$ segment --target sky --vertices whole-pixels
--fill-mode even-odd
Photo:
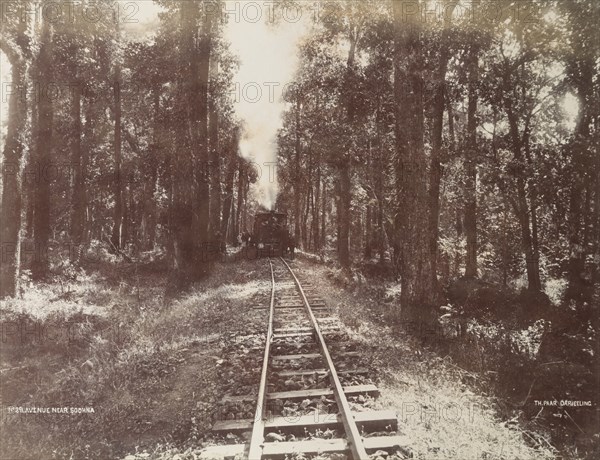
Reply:
[[[150,33],[154,32],[158,27],[159,21],[158,14],[162,9],[151,0],[121,0],[121,15],[124,21],[123,28],[126,34],[133,38],[142,38]]]

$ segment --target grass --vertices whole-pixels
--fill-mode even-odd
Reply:
[[[2,439],[0,458],[13,460],[30,459],[100,459],[121,458],[130,453],[168,449],[171,444],[182,450],[189,445],[201,445],[215,418],[216,403],[221,394],[217,364],[225,338],[247,333],[254,326],[243,318],[252,296],[264,287],[260,282],[252,281],[254,272],[265,268],[259,264],[242,261],[235,265],[217,264],[211,276],[193,286],[189,292],[179,298],[165,298],[167,273],[154,267],[111,262],[98,264],[61,283],[32,284],[25,289],[23,297],[3,302],[0,310],[3,335],[0,359],[4,413],[1,421]],[[93,408],[94,414],[27,414],[9,413],[7,407]]]
[[[338,309],[338,314],[348,333],[361,343],[361,350],[379,371],[381,396],[378,402],[378,408],[395,410],[398,415],[401,432],[410,439],[414,458],[430,460],[463,459],[544,459],[557,458],[559,452],[548,442],[547,434],[531,429],[520,419],[506,420],[495,397],[481,393],[481,387],[477,385],[478,376],[457,367],[450,358],[443,358],[426,348],[404,330],[390,325],[388,314],[394,309],[394,287],[383,283],[363,283],[362,289],[354,289],[338,271],[316,263],[298,260],[295,264],[299,272],[311,277],[325,303]]]

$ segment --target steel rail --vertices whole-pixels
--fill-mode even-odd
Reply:
[[[267,419],[266,404],[267,400],[266,398],[267,378],[270,355],[270,349],[273,336],[273,323],[274,311],[275,289],[275,282],[273,265],[271,259],[269,259],[272,283],[269,316],[262,370],[256,409],[248,453],[248,460],[261,460],[264,443],[264,436],[265,424]]]
[[[346,398],[343,387],[341,383],[317,321],[314,315],[301,285],[298,279],[290,267],[281,256],[280,259],[288,269],[293,278],[298,288],[314,328],[318,340],[318,344],[325,359],[333,387],[333,391],[340,413],[350,449],[354,460],[368,460],[369,458],[365,448],[359,431]]]

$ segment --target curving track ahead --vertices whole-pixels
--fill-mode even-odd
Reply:
[[[360,402],[379,396],[378,388],[371,384],[357,384],[356,380],[368,374],[369,370],[357,368],[337,370],[332,355],[346,366],[357,353],[349,350],[344,342],[340,342],[339,328],[321,299],[316,296],[310,283],[302,284],[286,261],[282,258],[269,261],[271,272],[271,292],[268,313],[267,337],[262,364],[261,377],[254,420],[217,421],[212,430],[219,433],[249,434],[249,443],[214,447],[204,453],[203,458],[247,458],[251,460],[293,458],[294,454],[327,456],[337,454],[336,458],[369,459],[369,453],[385,451],[400,459],[410,456],[407,438],[395,434],[398,420],[394,411],[375,411],[360,407]],[[249,399],[243,396],[227,398],[231,401]],[[332,348],[331,352],[325,341],[326,334]],[[349,385],[341,384],[344,378]]]

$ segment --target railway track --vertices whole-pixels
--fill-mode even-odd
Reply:
[[[243,435],[249,442],[212,447],[204,453],[203,458],[246,458],[250,460],[308,458],[315,456],[322,458],[349,458],[360,460],[379,457],[406,458],[410,455],[407,438],[397,434],[397,416],[392,410],[370,410],[368,406],[378,397],[379,391],[369,378],[369,370],[352,364],[358,356],[339,329],[337,321],[309,283],[303,285],[285,259],[269,260],[271,271],[271,289],[269,305],[255,306],[268,309],[268,323],[258,396],[229,396],[223,400],[228,403],[243,402],[253,398],[256,402],[255,419],[217,421],[212,428],[215,433]]]

